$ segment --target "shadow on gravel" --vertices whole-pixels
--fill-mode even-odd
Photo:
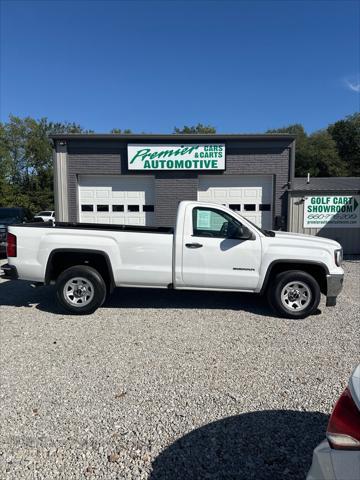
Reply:
[[[101,308],[110,308],[123,309],[136,308],[185,309],[216,309],[241,310],[260,315],[270,317],[274,316],[270,308],[267,304],[266,299],[259,295],[224,292],[181,291],[156,289],[117,288]],[[55,299],[55,290],[53,286],[31,288],[29,282],[19,281],[7,281],[0,284],[0,305],[19,306],[29,307],[36,305],[37,309],[51,313],[67,314],[57,306]]]
[[[311,464],[313,448],[324,438],[328,417],[324,414],[317,412],[306,412],[275,410],[273,411],[261,411],[230,417],[211,423],[191,432],[178,440],[162,452],[153,462],[150,480],[199,480],[203,479],[222,480],[298,480],[304,480]]]

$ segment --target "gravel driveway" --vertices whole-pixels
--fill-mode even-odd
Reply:
[[[317,315],[301,321],[274,318],[261,297],[228,293],[213,293],[123,289],[117,291],[105,306],[90,316],[80,317],[65,315],[54,304],[54,292],[51,287],[31,289],[27,283],[0,281],[1,361],[1,400],[0,477],[6,479],[131,479],[148,478],[152,480],[223,479],[303,479],[310,465],[312,450],[324,435],[328,414],[359,358],[359,289],[360,261],[347,261],[344,266],[346,273],[345,288],[335,308],[324,308],[324,300]]]

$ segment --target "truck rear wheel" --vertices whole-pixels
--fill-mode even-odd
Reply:
[[[270,304],[277,313],[284,317],[289,318],[300,319],[305,318],[315,312],[320,302],[320,288],[318,282],[309,274],[303,271],[293,270],[279,273],[271,283],[268,288],[268,296]]]
[[[62,272],[58,278],[56,283],[57,299],[60,305],[68,311],[74,314],[88,314],[93,313],[96,309],[102,305],[106,297],[106,286],[104,280],[97,270],[88,266],[80,265],[71,267]]]

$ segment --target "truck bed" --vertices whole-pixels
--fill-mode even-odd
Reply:
[[[132,225],[112,224],[107,224],[72,222],[57,222],[54,226],[49,222],[33,222],[35,223],[17,224],[11,226],[18,227],[29,227],[57,229],[75,229],[96,230],[137,232],[142,233],[150,233],[173,234],[175,229],[172,227],[163,227],[141,226]]]

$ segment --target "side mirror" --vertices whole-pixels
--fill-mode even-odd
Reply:
[[[244,240],[248,240],[253,239],[253,234],[247,227],[243,226],[239,226],[232,223],[230,223],[228,229],[228,233],[227,238],[232,239]]]
[[[247,240],[254,239],[254,235],[247,227],[243,226],[242,229],[242,234],[240,238],[240,239],[245,240]]]

